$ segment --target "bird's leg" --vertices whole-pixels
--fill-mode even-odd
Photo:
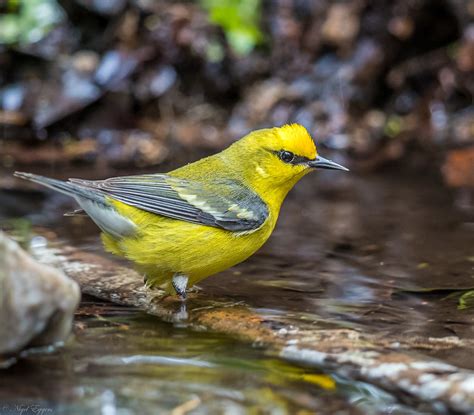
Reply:
[[[188,277],[182,274],[175,274],[172,279],[172,285],[177,294],[184,300],[186,297],[186,290],[188,282]]]

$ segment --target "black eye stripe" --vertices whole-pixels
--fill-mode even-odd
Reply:
[[[309,158],[302,156],[296,155],[293,153],[285,150],[281,150],[277,152],[276,153],[280,159],[286,163],[294,165],[303,164],[307,163],[309,160]]]
[[[274,154],[279,158],[286,163],[294,165],[304,164],[309,163],[310,159],[306,157],[298,155],[296,155],[293,153],[283,149],[279,151],[272,150],[267,148],[266,150]],[[284,151],[293,155],[293,157],[291,161],[287,161],[283,160],[281,156]]]

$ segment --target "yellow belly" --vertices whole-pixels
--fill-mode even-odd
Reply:
[[[266,222],[258,230],[245,234],[232,232],[213,227],[200,225],[159,216],[118,202],[113,203],[120,213],[133,221],[139,230],[135,235],[118,240],[107,234],[103,235],[103,241],[107,250],[113,253],[124,257],[134,262],[139,270],[147,276],[147,283],[153,286],[161,286],[171,292],[171,278],[176,273],[181,273],[189,277],[189,287],[205,278],[228,268],[246,259],[261,247],[273,231],[276,220],[271,214]]]

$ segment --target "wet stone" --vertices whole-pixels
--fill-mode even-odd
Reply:
[[[19,247],[20,246],[0,232],[0,354],[11,354],[19,351],[29,346],[45,346],[65,340],[69,334],[72,326],[73,314],[79,302],[80,294],[78,285],[58,270],[49,266],[38,263]]]

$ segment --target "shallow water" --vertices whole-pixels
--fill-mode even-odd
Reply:
[[[225,336],[207,332],[199,333],[161,322],[136,310],[95,301],[86,296],[77,315],[74,335],[62,348],[29,352],[17,364],[2,372],[0,379],[0,414],[16,414],[20,408],[26,408],[25,413],[62,414],[184,414],[187,407],[194,414],[295,414],[318,413],[331,414],[337,412],[342,414],[377,413],[382,408],[396,414],[421,413],[398,404],[393,397],[370,385],[352,382],[310,369],[305,369],[272,357],[257,347],[236,341]]]
[[[355,327],[365,332],[401,336],[438,337],[447,336],[474,339],[474,308],[460,297],[474,288],[474,227],[472,214],[454,208],[452,194],[433,177],[405,176],[397,173],[367,176],[329,172],[320,172],[303,180],[290,195],[282,210],[275,233],[263,249],[247,261],[199,284],[207,297],[240,301],[263,315],[278,315],[280,319],[290,323],[303,320],[316,328]],[[310,372],[271,358],[259,349],[212,333],[191,333],[184,328],[161,323],[140,313],[107,306],[105,316],[80,318],[75,337],[64,350],[46,356],[32,357],[12,368],[2,382],[10,384],[26,378],[18,398],[46,399],[56,407],[69,413],[91,408],[97,411],[109,404],[126,412],[147,413],[151,408],[169,411],[186,401],[197,405],[196,413],[221,413],[223,407],[230,408],[228,413],[241,413],[250,408],[265,408],[264,413],[293,413],[304,410],[332,413],[338,408],[358,412],[396,410],[388,396],[373,388]],[[3,194],[3,216],[18,212],[17,201],[23,196],[25,212],[34,224],[54,229],[59,239],[94,252],[102,252],[95,228],[87,218],[61,216],[61,212],[73,206],[67,198],[49,193],[47,197],[12,191]],[[463,367],[474,368],[469,351],[456,353],[430,352],[435,356]],[[52,379],[50,387],[42,384],[44,377]],[[84,303],[83,314],[91,307]],[[335,390],[327,386],[336,381]]]

